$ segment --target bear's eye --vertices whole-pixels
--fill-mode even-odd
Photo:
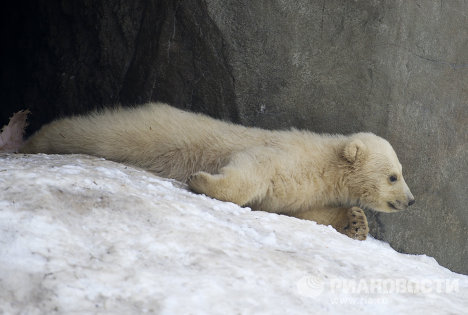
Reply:
[[[390,182],[396,182],[397,180],[397,176],[395,175],[391,175],[389,178]]]

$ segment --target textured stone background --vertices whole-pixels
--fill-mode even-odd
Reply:
[[[468,3],[464,1],[367,1],[328,0],[266,1],[201,0],[181,1],[85,1],[32,0],[2,11],[1,101],[1,119],[3,123],[14,110],[28,106],[33,112],[30,132],[59,115],[84,112],[92,108],[118,103],[135,104],[153,100],[159,100],[247,125],[269,128],[299,127],[319,132],[345,133],[366,130],[390,139],[402,162],[406,179],[417,201],[410,211],[397,214],[369,213],[372,235],[387,241],[399,251],[430,255],[454,271],[468,274],[468,96]]]

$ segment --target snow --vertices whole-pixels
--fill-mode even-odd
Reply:
[[[388,244],[371,238],[365,241],[356,241],[338,233],[331,227],[318,225],[313,222],[248,209],[192,193],[181,183],[157,177],[144,171],[102,159],[81,155],[23,155],[3,154],[0,158],[0,314],[42,314],[61,313],[135,314],[146,313],[171,314],[332,314],[465,314],[468,307],[468,276],[456,274],[440,266],[432,257],[398,254]]]

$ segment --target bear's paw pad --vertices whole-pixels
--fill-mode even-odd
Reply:
[[[348,219],[348,225],[344,229],[345,234],[351,238],[359,240],[365,240],[369,231],[367,219],[365,214],[363,210],[357,207],[349,208],[347,215]]]

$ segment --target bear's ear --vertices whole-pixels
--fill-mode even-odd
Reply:
[[[343,152],[343,156],[348,162],[353,163],[354,163],[362,159],[365,155],[367,151],[367,147],[366,146],[361,140],[357,139],[351,139],[345,146]]]

